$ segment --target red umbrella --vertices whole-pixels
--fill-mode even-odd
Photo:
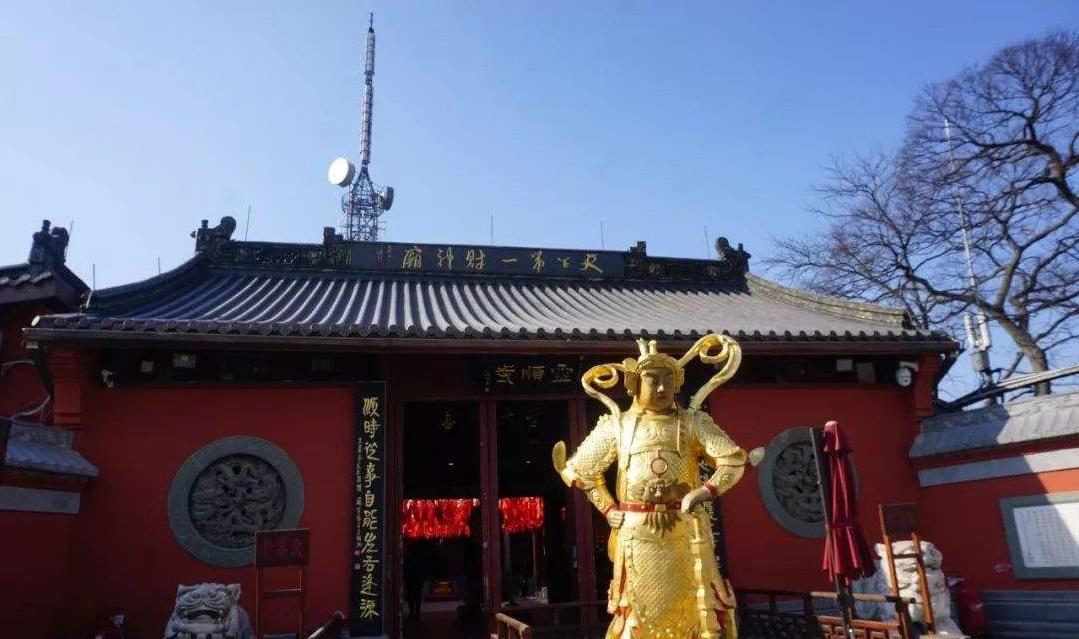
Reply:
[[[840,575],[848,581],[874,573],[875,569],[872,556],[858,521],[856,496],[849,456],[852,449],[837,422],[829,420],[824,427],[823,451],[829,478],[830,508],[826,523],[826,543],[822,569],[828,571],[830,578],[834,580]]]

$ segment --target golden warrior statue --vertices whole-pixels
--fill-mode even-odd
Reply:
[[[700,504],[722,495],[741,478],[748,456],[698,407],[711,391],[734,376],[741,359],[740,346],[727,336],[709,335],[701,339],[679,360],[657,351],[656,342],[639,340],[640,358],[592,367],[581,379],[586,393],[605,404],[610,412],[602,417],[567,463],[565,443],[556,444],[552,454],[555,466],[567,484],[581,489],[607,519],[613,531],[607,549],[614,566],[607,607],[613,618],[605,639],[704,639],[736,636],[733,592],[716,565],[709,517]],[[704,363],[721,365],[719,370],[692,398],[688,408],[681,408],[675,398],[684,381],[684,366],[698,355]],[[634,403],[624,414],[615,401],[597,389],[613,388],[621,375]],[[617,461],[616,502],[604,481],[604,470]],[[698,467],[702,459],[715,471],[702,485]],[[751,454],[756,464],[762,451]]]

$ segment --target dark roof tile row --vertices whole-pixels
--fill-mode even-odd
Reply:
[[[662,282],[535,280],[499,278],[434,277],[355,273],[305,273],[184,266],[174,277],[158,277],[144,283],[98,292],[97,302],[81,313],[43,316],[36,325],[42,328],[154,333],[294,336],[622,340],[645,336],[663,339],[693,339],[710,332],[725,333],[744,340],[837,341],[948,341],[944,335],[907,328],[897,321],[849,317],[806,306],[753,287]]]

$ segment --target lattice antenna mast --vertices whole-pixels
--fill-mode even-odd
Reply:
[[[964,326],[968,344],[971,349],[972,366],[975,372],[979,374],[984,384],[992,385],[993,381],[989,357],[989,350],[992,344],[988,326],[988,320],[982,310],[964,313]],[[970,240],[971,224],[958,185],[954,187],[955,204],[962,223],[962,235],[969,287],[975,296],[979,295],[979,288],[975,273]],[[949,152],[949,159],[951,171],[954,176],[956,169],[949,119],[944,118],[944,130]]]
[[[373,83],[375,56],[375,33],[373,27],[373,14],[371,14],[366,40],[365,61],[365,84],[361,118],[360,152],[361,156],[360,169],[357,176],[356,168],[345,158],[337,158],[330,166],[328,177],[331,183],[341,187],[348,187],[348,191],[342,196],[341,206],[343,217],[341,228],[347,240],[377,241],[381,225],[380,217],[393,206],[394,188],[380,186],[372,182],[369,173],[371,150],[373,103]]]
[[[365,81],[364,98],[362,112],[362,123],[360,147],[361,155],[361,175],[367,175],[370,161],[371,149],[372,118],[373,104],[373,81],[375,61],[375,33],[373,27],[373,14],[371,14],[366,41],[365,70]]]

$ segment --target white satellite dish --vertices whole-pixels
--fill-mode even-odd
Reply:
[[[355,175],[355,167],[349,160],[343,157],[337,157],[330,165],[328,171],[328,179],[330,183],[340,187],[346,187],[350,185]]]

